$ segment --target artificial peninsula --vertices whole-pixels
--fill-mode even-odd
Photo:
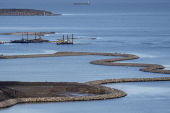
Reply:
[[[28,9],[0,9],[0,15],[7,16],[48,16],[59,15],[63,15],[61,14],[55,14],[49,11],[42,10]]]
[[[126,93],[120,90],[108,87],[102,86],[101,84],[113,83],[132,82],[138,82],[159,81],[170,81],[170,77],[157,77],[155,78],[129,78],[113,79],[99,80],[91,81],[83,83],[69,82],[28,82],[6,81],[0,81],[0,108],[8,107],[14,105],[18,103],[39,102],[55,102],[76,101],[80,101],[101,100],[110,99],[123,97],[127,95]],[[140,71],[158,73],[170,74],[170,70],[164,70],[164,66],[156,64],[133,63],[119,63],[116,61],[130,60],[139,58],[138,56],[131,54],[111,53],[107,53],[85,52],[56,52],[58,53],[50,54],[42,54],[28,55],[24,55],[0,56],[1,60],[5,59],[24,58],[48,57],[74,56],[91,55],[115,56],[120,56],[120,58],[104,59],[91,61],[90,64],[100,65],[113,66],[123,66],[130,67],[128,66],[139,67],[144,67],[140,69]]]

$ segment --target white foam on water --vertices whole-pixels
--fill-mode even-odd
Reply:
[[[64,15],[71,15],[69,16],[78,15],[82,15],[80,14],[61,14]]]
[[[77,14],[79,13],[75,14],[61,14],[65,16],[69,16],[82,15],[93,15],[91,16],[96,15],[100,16],[101,14],[100,13],[87,13],[89,14],[85,13],[84,14],[82,13]],[[108,13],[106,14],[102,14],[103,15],[111,15]]]
[[[46,34],[43,36],[51,36],[51,34]]]
[[[85,14],[79,13],[81,14],[62,14],[62,16],[70,16],[83,15],[94,15],[94,14]],[[96,14],[95,15],[99,15],[100,14]]]
[[[17,44],[11,43],[5,43],[2,45],[7,46],[11,46],[12,44],[12,46]]]
[[[4,56],[13,55],[28,55],[41,54],[52,54],[57,52],[59,51],[51,50],[43,50],[43,53],[3,53]],[[0,52],[0,54],[1,54],[1,53]]]
[[[62,35],[70,34],[74,34],[72,33],[68,33],[64,32],[61,32],[57,33],[54,34],[64,34]]]
[[[158,56],[156,56],[147,54],[135,53],[134,54],[142,58],[154,58]]]
[[[166,68],[163,69],[167,70],[170,70],[170,65],[162,65]]]
[[[47,54],[52,53],[56,53],[58,51],[52,50],[43,50],[44,53],[49,53]]]
[[[166,98],[154,98],[158,100],[164,100],[168,98]]]

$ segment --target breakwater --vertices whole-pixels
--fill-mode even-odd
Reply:
[[[170,81],[170,77],[158,77],[154,78],[127,78],[117,79],[113,79],[99,80],[86,82],[85,84],[94,85],[98,85],[112,83],[117,83],[132,82],[146,82],[161,81]]]
[[[150,64],[134,63],[117,63],[116,61],[130,60],[134,59],[138,59],[139,57],[135,55],[131,54],[112,53],[103,53],[87,52],[58,52],[54,54],[42,54],[26,55],[18,55],[4,56],[0,56],[0,59],[4,59],[21,58],[27,58],[44,57],[49,57],[66,56],[71,56],[88,55],[95,55],[112,56],[121,56],[122,58],[105,59],[92,61],[89,63],[99,65],[117,66],[123,66],[130,67],[128,66],[139,67],[144,67],[139,70],[141,71],[148,72],[161,73],[170,74],[170,70],[163,70],[164,68],[164,66],[156,64]]]
[[[120,90],[103,86],[100,85],[103,84],[112,83],[135,82],[139,82],[158,81],[170,81],[170,77],[160,77],[156,78],[132,78],[112,79],[102,80],[90,81],[83,84],[93,86],[100,89],[105,91],[105,93],[103,94],[96,95],[92,96],[88,96],[70,97],[37,97],[25,98],[21,98],[11,99],[0,102],[0,108],[5,107],[6,107],[17,104],[18,103],[37,102],[56,102],[75,101],[80,101],[99,100],[110,99],[123,97],[127,95],[126,93]],[[104,53],[84,52],[58,52],[54,54],[46,54],[26,55],[20,55],[4,56],[0,56],[0,59],[4,59],[21,58],[28,58],[45,57],[49,57],[66,56],[70,56],[89,55],[95,55],[114,56],[121,56],[121,58],[106,59],[91,61],[90,64],[100,65],[117,66],[125,66],[130,67],[128,66],[140,67],[144,67],[139,70],[141,71],[148,72],[161,73],[170,74],[170,70],[162,70],[165,68],[161,65],[156,64],[152,64],[132,63],[118,63],[115,61],[129,60],[136,59],[140,58],[138,56],[130,54],[112,53]]]
[[[105,94],[96,95],[92,96],[88,96],[70,97],[39,97],[25,98],[21,98],[11,99],[0,102],[0,108],[8,107],[19,103],[28,103],[47,102],[59,102],[76,101],[83,101],[100,100],[111,99],[123,97],[127,95],[126,93],[120,90],[103,86],[100,85],[103,84],[112,83],[135,82],[140,82],[157,81],[170,81],[170,77],[160,77],[156,78],[131,78],[113,79],[102,80],[90,81],[83,84],[94,86],[100,89],[105,91]]]
[[[58,102],[75,101],[82,101],[99,100],[110,99],[122,97],[127,95],[126,93],[120,90],[103,86],[97,85],[92,85],[84,83],[66,83],[70,86],[68,87],[76,85],[76,87],[75,88],[79,86],[93,87],[101,91],[99,93],[92,96],[84,96],[66,97],[39,97],[39,95],[36,96],[38,97],[32,97],[20,98],[10,99],[3,101],[0,102],[0,108],[8,107],[16,104],[19,103],[41,102]],[[66,84],[64,83],[49,83],[47,82],[43,83],[35,82],[36,83],[28,82],[23,83],[15,82],[7,82],[7,85],[5,85],[5,82],[2,82],[2,87],[4,83],[5,86],[15,86],[17,84],[26,86],[31,84],[31,85],[35,87],[36,84],[36,86],[45,87],[47,85],[49,87],[48,85],[50,84],[50,87],[54,85],[59,84],[63,86],[62,84]],[[1,95],[2,97],[2,92],[5,93],[4,90],[1,89]],[[82,87],[80,87],[81,89],[82,91]],[[87,91],[89,91],[88,88]],[[8,94],[10,94],[9,91]],[[13,90],[12,93],[14,92]],[[45,86],[44,85],[45,83]]]

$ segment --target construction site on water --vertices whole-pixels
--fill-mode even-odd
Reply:
[[[63,34],[63,39],[55,42],[58,44],[73,44],[73,33],[72,35],[72,39],[71,37],[72,41],[68,39],[70,38],[68,36],[67,34],[67,39],[66,41]]]
[[[45,42],[49,42],[49,40],[45,40],[40,37],[36,32],[35,35],[35,39],[28,39],[28,32],[27,34],[27,38],[25,38],[27,39],[23,38],[23,32],[22,35],[22,39],[20,40],[12,40],[8,42],[11,43],[36,43]],[[38,35],[39,38],[38,39],[36,38]]]
[[[4,41],[0,41],[0,44],[4,44]]]
[[[35,39],[29,39],[28,36],[28,31],[27,34],[27,38],[23,38],[24,34],[22,32],[22,36],[21,40],[12,40],[8,42],[11,43],[35,43],[50,42],[54,42],[58,45],[61,44],[73,44],[73,35],[72,33],[72,37],[70,41],[68,36],[67,34],[67,38],[65,41],[64,34],[62,39],[58,39],[58,41],[51,41],[42,39],[41,36],[40,37],[37,33],[33,34],[35,35]],[[37,38],[38,35],[39,38]]]

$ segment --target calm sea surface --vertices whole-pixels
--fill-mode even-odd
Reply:
[[[134,2],[127,1],[125,2],[114,2],[110,0],[101,3],[100,1],[95,0],[91,1],[91,5],[73,5],[74,2],[60,3],[55,0],[44,1],[32,0],[27,1],[15,0],[0,0],[0,8],[25,8],[45,10],[64,15],[60,16],[0,16],[0,33],[17,32],[57,32],[54,34],[48,34],[42,37],[43,39],[56,40],[64,36],[73,34],[76,38],[73,45],[57,45],[54,43],[40,43],[20,44],[10,43],[0,44],[0,54],[7,55],[34,54],[39,54],[54,53],[60,51],[95,52],[128,53],[139,55],[140,59],[125,61],[120,62],[147,63],[160,64],[166,67],[165,69],[170,69],[170,6],[170,2],[165,0],[161,1],[153,1],[151,0],[142,2],[138,0]],[[0,77],[1,81],[35,81],[72,82],[85,82],[95,80],[121,78],[126,78],[169,77],[169,74],[148,73],[139,71],[140,67],[124,67],[95,65],[89,64],[90,61],[98,59],[103,59],[112,58],[114,57],[98,56],[72,56],[70,57],[59,57],[37,58],[13,59],[0,60]],[[169,113],[170,111],[169,104],[170,106],[170,82],[165,82],[126,83],[116,84],[107,84],[106,86],[124,90],[128,95],[123,98],[98,101],[76,102],[47,103],[41,104],[20,104],[4,109],[0,110],[0,113],[28,113],[33,112],[40,113],[44,113],[48,112],[53,113],[78,113],[85,113],[89,112],[94,113],[112,112],[125,113]],[[7,41],[21,39],[21,36],[17,35],[0,35],[0,41]],[[28,38],[34,38],[32,35]]]

